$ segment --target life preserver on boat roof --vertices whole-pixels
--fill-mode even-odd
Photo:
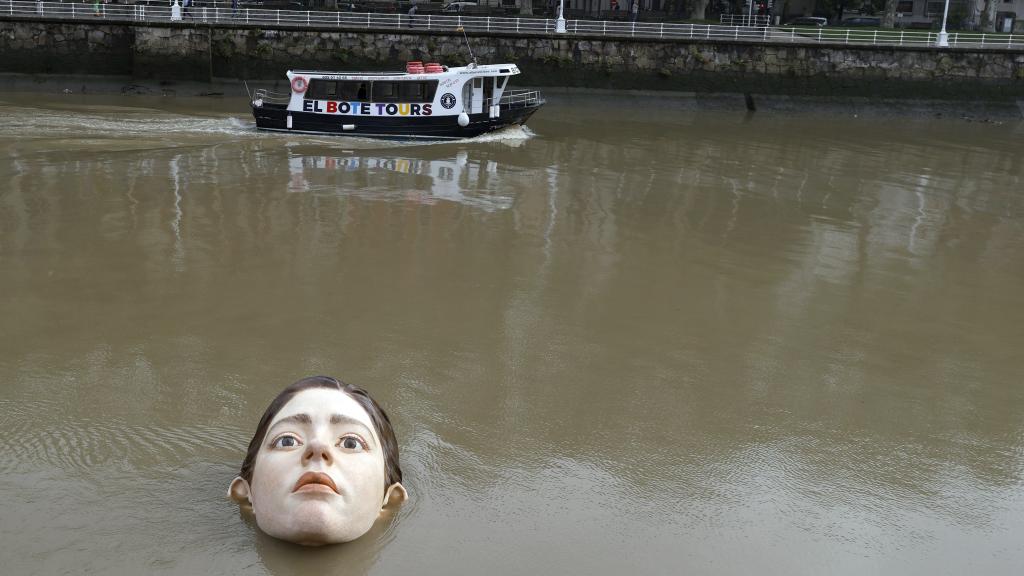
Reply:
[[[291,87],[294,93],[304,93],[308,86],[308,84],[305,78],[301,76],[297,76],[292,79],[291,83]]]

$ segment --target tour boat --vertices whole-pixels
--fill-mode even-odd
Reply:
[[[473,137],[511,125],[524,124],[545,102],[537,91],[507,89],[509,77],[521,73],[515,64],[470,65],[459,67],[449,67],[434,63],[408,62],[405,72],[334,72],[293,70],[286,72],[291,94],[276,94],[260,88],[252,94],[252,108],[258,129],[311,134],[332,134],[405,139],[410,138],[440,139]]]

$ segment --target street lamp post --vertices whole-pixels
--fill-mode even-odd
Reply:
[[[559,12],[558,17],[556,21],[556,33],[566,33],[566,27],[565,20],[563,15],[564,9],[564,0],[560,0],[559,7]]]
[[[941,31],[939,32],[936,45],[939,47],[948,47],[948,35],[946,31],[947,15],[948,17],[949,0],[945,0],[945,3],[943,17]]]

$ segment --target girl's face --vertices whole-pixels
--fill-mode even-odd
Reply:
[[[311,388],[298,393],[283,406],[271,422],[256,458],[250,487],[239,477],[232,483],[231,494],[236,500],[248,498],[260,530],[274,537],[302,544],[315,545],[349,541],[366,533],[381,514],[385,501],[385,465],[381,442],[368,413],[345,392],[324,388]],[[399,483],[390,488],[397,487],[405,495]]]

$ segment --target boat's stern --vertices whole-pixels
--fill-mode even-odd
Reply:
[[[256,89],[252,95],[251,106],[252,112],[258,128],[263,129],[290,129],[289,121],[288,104],[292,95],[276,93],[263,89]]]

